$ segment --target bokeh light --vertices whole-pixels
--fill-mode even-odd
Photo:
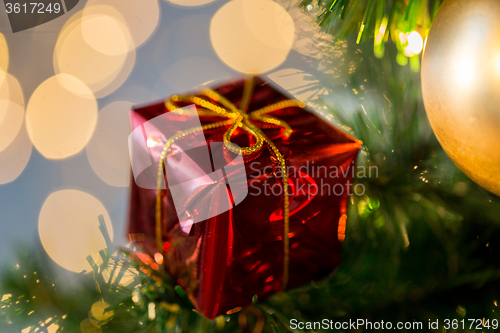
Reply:
[[[112,103],[105,107],[99,112],[97,125],[93,136],[86,148],[87,155],[90,163],[96,174],[106,183],[113,186],[120,186],[124,187],[129,185],[130,171],[128,144],[128,136],[131,130],[131,126],[129,117],[133,102],[118,101]]]
[[[70,189],[57,191],[49,195],[42,206],[39,217],[38,226],[40,239],[46,252],[57,264],[70,271],[77,272],[92,269],[86,259],[89,254],[97,261],[99,257],[98,252],[107,247],[104,238],[99,229],[98,215],[103,215],[106,227],[112,240],[113,231],[109,216],[101,202],[91,195],[85,192]]]
[[[410,56],[416,55],[421,53],[423,49],[424,45],[424,42],[420,34],[416,31],[412,31],[412,32],[406,35],[405,37],[407,44],[407,45],[404,50],[405,55]]]
[[[82,34],[83,40],[90,46],[103,54],[112,56],[124,54],[135,48],[134,42],[129,29],[122,16],[116,9],[111,6],[87,6],[82,12],[81,25],[80,29]]]
[[[8,46],[5,38],[3,34],[1,32],[0,35],[0,84],[2,84],[2,82],[8,69],[9,59],[9,55]]]
[[[102,300],[93,304],[90,311],[89,317],[93,319],[91,323],[94,319],[98,327],[99,323],[105,323],[112,319],[114,315],[114,310],[107,310],[110,306],[110,304]]]
[[[7,73],[0,73],[2,76],[0,83],[0,155],[1,163],[6,163],[10,157],[16,161],[9,166],[5,166],[5,170],[4,175],[0,175],[0,183],[6,183],[15,179],[22,171],[25,167],[31,153],[31,143],[26,144],[24,140],[28,138],[25,129],[22,134],[20,131],[24,121],[24,98],[22,90],[17,79]],[[17,148],[22,150],[19,155],[13,156],[13,151],[2,153],[11,143]]]
[[[89,88],[81,81],[74,77],[67,74],[59,74],[44,81],[33,93],[28,104],[26,114],[26,122],[28,133],[36,149],[45,157],[51,159],[62,159],[75,154],[82,150],[88,142],[93,133],[97,119],[97,101]]]
[[[10,74],[5,72],[4,76],[4,80],[0,84],[0,99],[9,101],[23,108],[25,104],[23,91],[17,79]]]
[[[293,44],[295,33],[294,22],[288,13],[278,4],[270,0],[232,0],[220,8],[218,12],[213,16],[210,27],[210,36],[214,49],[223,62],[234,69],[244,73],[255,74],[266,72],[275,68],[284,62]]]
[[[123,83],[127,80],[134,67],[136,59],[136,54],[135,50],[131,50],[133,51],[128,52],[123,65],[119,71],[108,78],[110,81],[105,81],[106,85],[100,89],[94,92],[95,98],[101,98],[106,96],[114,92],[121,87]]]
[[[24,119],[24,109],[20,106],[8,100],[0,99],[0,152],[4,150],[14,139],[17,135],[20,129]]]
[[[110,55],[97,50],[89,45],[84,38],[82,24],[83,26],[82,11],[72,17],[65,25],[61,31],[54,52],[54,67],[56,73],[65,73],[74,76],[83,82],[95,93],[96,97],[103,97],[109,94],[118,88],[126,79],[129,75],[135,63],[135,50],[121,52],[119,49],[115,55]],[[99,17],[92,16],[94,19],[89,18],[88,21],[98,23]],[[107,26],[101,26],[100,29],[107,30]],[[115,44],[109,43],[109,47],[115,46]],[[115,20],[113,17],[109,20]],[[119,44],[116,48],[120,48]]]
[[[53,320],[53,318],[49,318],[44,322],[46,323],[40,323],[36,326],[31,326],[26,328],[21,331],[21,333],[27,333],[34,332],[38,333],[40,332],[53,333],[57,333],[59,330],[59,326],[55,323],[53,323],[48,326],[45,326]]]
[[[17,134],[9,145],[0,152],[0,184],[5,184],[14,181],[24,170],[30,158],[32,150],[32,145],[23,122],[22,122]]]
[[[59,326],[57,324],[53,323],[51,325],[46,328],[47,329],[47,333],[57,333],[59,330]]]
[[[82,333],[102,333],[102,329],[100,327],[94,326],[88,318],[86,319],[84,319],[80,324],[80,329]]]
[[[106,43],[108,39],[112,43],[117,43],[116,36],[123,40],[118,43],[125,43],[121,46],[134,47],[138,47],[147,41],[154,32],[159,23],[160,15],[160,9],[158,0],[122,0],[118,1],[114,0],[89,0],[86,5],[83,16],[86,23],[87,17],[99,20],[89,24],[83,24],[85,38],[90,45],[105,50],[109,47]],[[117,22],[122,23],[127,29],[121,32],[117,30],[115,34],[112,31],[104,32],[105,36],[102,38],[103,31],[93,30],[93,27],[96,23],[109,25],[115,31],[118,27]],[[106,14],[107,18],[102,17],[102,14]],[[114,24],[110,19],[115,19]],[[113,8],[115,12],[108,10]],[[97,15],[101,12],[101,16]],[[131,37],[131,41],[127,40]],[[116,52],[115,48],[112,52]]]
[[[209,3],[216,1],[214,0],[165,0],[168,2],[176,5],[183,6],[192,7],[205,5]]]

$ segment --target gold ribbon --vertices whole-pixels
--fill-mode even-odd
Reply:
[[[284,195],[283,217],[284,221],[284,254],[282,291],[286,288],[288,281],[289,259],[289,209],[288,182],[285,159],[276,146],[251,120],[255,120],[267,124],[272,127],[283,127],[283,135],[287,138],[292,134],[292,128],[284,121],[268,114],[289,107],[305,108],[305,102],[293,100],[285,100],[248,113],[246,112],[252,95],[254,85],[253,78],[248,78],[245,82],[242,99],[239,108],[217,92],[209,89],[203,89],[199,95],[173,96],[165,102],[166,107],[170,112],[181,108],[176,103],[178,102],[191,103],[197,105],[197,115],[201,117],[217,117],[225,120],[189,129],[175,135],[168,139],[161,154],[160,164],[158,170],[156,204],[156,240],[158,251],[164,254],[162,242],[161,203],[161,187],[166,155],[172,144],[176,141],[190,135],[218,128],[229,127],[223,137],[226,148],[233,153],[245,155],[250,155],[260,151],[265,143],[269,147],[271,152],[279,163],[282,172]],[[231,143],[231,138],[238,127],[252,136],[256,140],[250,147],[239,147]],[[216,101],[216,105],[210,100]]]
[[[254,314],[256,318],[256,322],[254,328],[251,333],[260,333],[263,331],[265,322],[263,314],[261,310],[252,305],[246,307],[239,313],[238,318],[238,323],[240,328],[240,332],[244,332],[245,333],[249,332],[248,317],[250,313]]]

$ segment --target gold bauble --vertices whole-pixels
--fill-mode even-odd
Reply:
[[[430,30],[423,57],[422,72],[422,89],[425,108],[432,128],[440,143],[448,155],[459,168],[474,181],[495,194],[500,195],[500,0],[445,0],[438,12]]]

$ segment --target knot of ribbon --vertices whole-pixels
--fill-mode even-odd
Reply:
[[[166,156],[173,143],[187,136],[218,128],[228,128],[223,136],[223,141],[227,149],[236,154],[251,155],[260,151],[266,145],[279,164],[281,171],[283,187],[283,211],[284,229],[283,246],[284,250],[282,291],[286,286],[288,281],[289,261],[289,210],[288,179],[285,159],[277,147],[253,121],[264,124],[263,128],[274,127],[282,128],[283,137],[288,138],[291,134],[293,129],[284,121],[269,114],[288,107],[305,107],[305,102],[294,100],[284,100],[247,113],[247,109],[253,92],[254,83],[252,78],[248,78],[245,82],[243,93],[239,108],[217,92],[209,89],[204,89],[197,95],[175,95],[166,101],[165,105],[168,110],[174,112],[182,107],[176,103],[190,103],[196,105],[197,112],[192,116],[222,118],[223,120],[188,129],[169,138],[166,142],[161,154],[157,179],[156,212],[156,240],[158,252],[163,253],[161,212],[162,194],[161,187]],[[231,139],[238,128],[244,131],[254,138],[253,143],[247,147],[240,147],[232,143]]]

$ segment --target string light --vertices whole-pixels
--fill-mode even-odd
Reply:
[[[405,48],[406,53],[412,55],[416,55],[421,53],[423,49],[424,44],[423,40],[421,36],[417,31],[414,31],[406,35],[406,40],[408,44]]]

